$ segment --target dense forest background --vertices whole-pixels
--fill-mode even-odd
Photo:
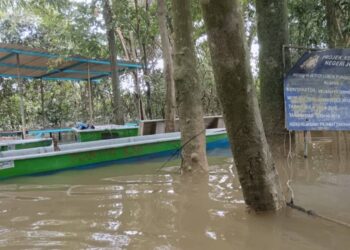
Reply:
[[[105,23],[103,17],[103,0],[62,0],[58,1],[46,0],[7,1],[3,0],[0,4],[0,43],[19,44],[35,48],[40,48],[63,55],[78,55],[91,58],[108,58],[109,54]],[[132,76],[132,72],[120,72],[122,105],[125,121],[135,121],[139,118],[136,101],[139,97],[145,107],[147,119],[165,118],[166,85],[163,74],[161,40],[157,16],[157,2],[150,0],[113,0],[111,6],[116,38],[118,59],[137,61],[143,63],[144,68]],[[309,48],[327,48],[331,43],[333,47],[347,47],[350,33],[349,13],[350,5],[349,0],[288,0],[288,20],[289,44],[297,46],[293,48],[286,48],[286,53],[290,58],[292,63]],[[88,86],[85,82],[25,80],[25,105],[26,121],[28,128],[72,126],[76,121],[88,121]],[[205,115],[214,115],[222,113],[216,92],[207,39],[202,14],[198,1],[192,1],[193,5],[192,11],[198,72],[203,91],[201,98]],[[20,99],[16,80],[0,78],[0,130],[19,129],[21,122],[19,106]],[[258,94],[260,90],[258,61],[259,43],[257,36],[256,7],[253,0],[242,0],[247,41],[251,57],[254,79]],[[113,123],[113,94],[110,79],[104,79],[92,86],[95,122],[100,124]],[[170,0],[167,4],[168,11],[166,17],[171,40],[173,31]],[[41,106],[40,91],[43,83],[45,109],[43,114]],[[140,92],[135,91],[135,81],[139,84]],[[335,23],[333,29],[329,28],[330,19]],[[290,66],[289,62],[285,66],[285,71]],[[334,4],[329,7],[329,1]]]

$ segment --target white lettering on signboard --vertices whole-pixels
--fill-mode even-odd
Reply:
[[[8,169],[9,168],[13,168],[14,166],[14,161],[2,161],[4,162],[0,162],[0,170]]]

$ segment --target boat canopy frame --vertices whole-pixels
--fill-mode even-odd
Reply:
[[[88,83],[89,101],[89,108],[90,122],[93,123],[92,90],[91,82],[99,81],[102,78],[111,77],[111,64],[109,60],[95,59],[87,58],[79,56],[64,56],[52,53],[42,49],[32,48],[21,45],[0,43],[0,77],[7,78],[17,79],[20,93],[20,107],[23,137],[25,136],[25,125],[24,102],[24,88],[22,79],[41,80],[41,93],[43,96],[43,91],[42,80],[61,81],[84,81]],[[135,70],[142,69],[143,65],[137,62],[117,60],[117,70],[123,72],[129,70]]]
[[[108,60],[94,59],[77,56],[66,56],[50,53],[47,51],[40,49],[35,49],[20,45],[8,44],[0,43],[0,77],[11,78],[39,79],[46,80],[59,80],[82,81],[96,81],[103,78],[111,76],[110,61]],[[129,61],[117,60],[117,70],[135,70],[143,68],[141,63]],[[20,70],[20,75],[16,74],[18,69]]]

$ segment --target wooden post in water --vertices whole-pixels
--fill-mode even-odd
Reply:
[[[92,96],[92,88],[91,84],[90,69],[90,65],[88,62],[88,87],[89,103],[89,115],[90,119],[89,123],[92,124],[94,123],[93,113]]]
[[[307,131],[304,131],[304,157],[305,159],[308,158],[308,142],[307,135]]]
[[[24,89],[23,82],[20,77],[21,76],[20,69],[20,60],[18,52],[16,55],[17,77],[17,79],[20,96],[20,107],[22,131],[22,138],[24,139],[26,136],[26,127],[25,121],[24,102]]]

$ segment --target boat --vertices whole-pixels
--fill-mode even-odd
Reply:
[[[97,125],[99,126],[95,126],[92,128],[83,129],[75,128],[71,128],[74,133],[78,142],[86,142],[100,140],[111,139],[127,137],[136,136],[138,135],[138,131],[139,127],[138,126],[130,125]]]
[[[60,151],[54,151],[53,146],[9,151],[2,152],[0,158],[0,179],[22,176],[26,175],[41,174],[49,172],[81,167],[92,167],[111,164],[119,161],[149,158],[169,155],[180,150],[180,132],[169,133],[113,139],[60,145]],[[206,131],[207,145],[207,149],[220,147],[228,145],[227,134],[225,129],[209,129]]]
[[[152,120],[143,120],[139,121],[139,135],[150,135],[154,134],[165,133],[165,119],[156,119]],[[222,116],[204,116],[203,119],[205,128],[208,129],[221,128],[225,128],[224,120]],[[175,131],[178,132],[180,131],[180,122],[178,117],[175,121]]]
[[[8,140],[1,140],[0,143],[0,154],[4,151],[16,150],[32,148],[43,147],[51,146],[52,144],[52,139],[50,138],[45,138],[41,139],[20,139],[12,140],[14,139]],[[0,156],[1,158],[1,154]]]

